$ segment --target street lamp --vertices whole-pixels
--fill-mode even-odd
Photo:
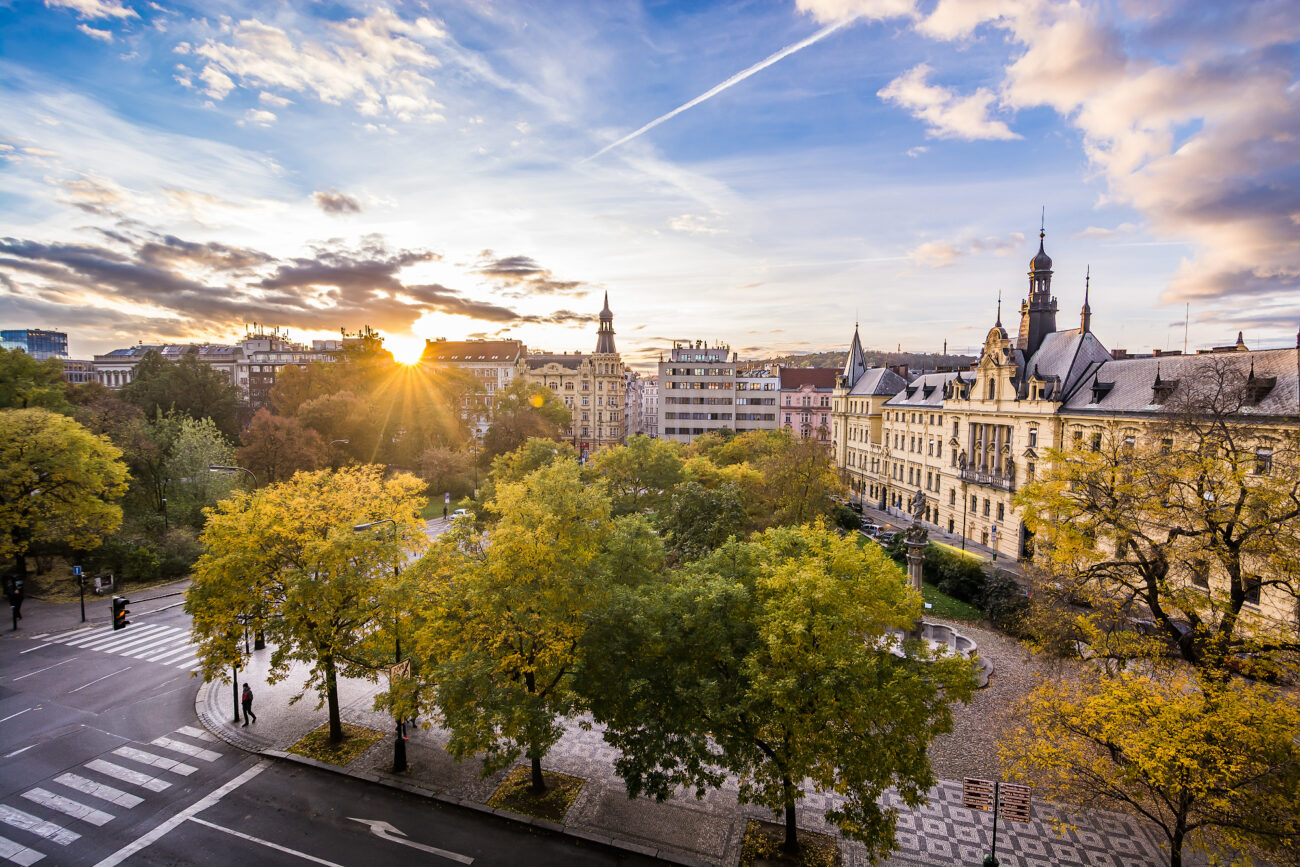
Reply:
[[[393,772],[404,772],[407,768],[407,761],[405,743],[405,733],[404,720],[395,717],[395,734]],[[393,525],[394,538],[397,534],[397,524],[393,518],[385,518],[380,520],[354,525],[354,532],[361,533],[375,528],[386,523]],[[398,630],[397,618],[395,617],[394,627],[395,647],[395,666],[401,662],[400,636]],[[395,579],[400,573],[398,563],[394,562],[394,573]],[[390,675],[390,690],[392,687],[392,679]]]
[[[253,480],[255,486],[259,485],[258,479],[252,471],[240,466],[224,465],[209,465],[209,472],[243,472],[248,474]]]

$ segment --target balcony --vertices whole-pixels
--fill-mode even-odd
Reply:
[[[962,481],[1014,493],[1015,488],[1014,477],[995,474],[968,467],[963,469],[959,469],[958,476]]]

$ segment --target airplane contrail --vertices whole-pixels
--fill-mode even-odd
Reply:
[[[633,132],[607,145],[580,162],[584,163],[590,161],[617,147],[622,145],[681,113],[703,102],[784,58],[800,50],[821,40],[855,20],[858,16],[851,16],[830,24],[806,38],[783,48],[757,63],[734,75],[697,97],[646,124]]]

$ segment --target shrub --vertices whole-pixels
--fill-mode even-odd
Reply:
[[[1007,572],[995,571],[986,581],[982,598],[978,603],[996,627],[1004,631],[1014,634],[1020,633],[1023,619],[1029,608],[1029,598],[1023,589]]]
[[[860,515],[852,509],[845,505],[838,505],[834,511],[833,516],[836,526],[848,531],[855,531],[860,529],[862,525],[862,519]]]

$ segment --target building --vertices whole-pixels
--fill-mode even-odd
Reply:
[[[735,430],[740,433],[756,430],[775,430],[778,426],[778,406],[781,387],[781,371],[778,367],[762,366],[748,369],[737,368],[735,376]]]
[[[63,379],[72,384],[83,384],[97,381],[93,361],[86,360],[64,359],[63,364]]]
[[[659,382],[658,374],[641,379],[641,416],[643,428],[642,432],[649,437],[658,438],[659,434],[659,398],[658,394]]]
[[[779,369],[780,391],[780,426],[801,438],[818,440],[830,446],[832,399],[836,383],[837,370],[829,368],[805,368],[783,367]]]
[[[583,459],[598,450],[623,443],[626,439],[625,416],[625,395],[626,369],[615,347],[612,313],[606,292],[604,306],[600,313],[596,349],[592,354],[535,352],[522,354],[518,362],[516,375],[531,383],[546,385],[572,412],[572,426],[565,434]]]
[[[1058,300],[1052,293],[1053,264],[1040,233],[1040,249],[1030,262],[1028,290],[1014,334],[1003,325],[1000,304],[977,361],[969,370],[925,374],[908,380],[882,368],[867,369],[856,328],[845,367],[834,389],[831,427],[835,461],[855,499],[904,515],[918,490],[926,497],[926,522],[1013,559],[1027,556],[1033,543],[1014,501],[1016,491],[1043,471],[1048,449],[1100,444],[1104,427],[1119,425],[1133,439],[1152,436],[1152,427],[1168,419],[1172,395],[1212,373],[1215,366],[1230,365],[1253,393],[1241,415],[1243,426],[1300,429],[1300,349],[1249,351],[1239,334],[1237,343],[1193,355],[1157,351],[1146,357],[1108,351],[1094,333],[1086,278],[1078,327],[1057,330]],[[1258,444],[1261,466],[1269,460],[1268,444]]]
[[[676,340],[666,360],[661,357],[658,367],[658,377],[660,385],[659,429],[662,438],[688,443],[695,437],[723,429],[735,429],[736,362],[726,344],[706,345],[704,341]]]
[[[482,437],[490,426],[495,393],[507,388],[518,374],[520,362],[527,352],[526,346],[518,340],[494,340],[449,341],[440,338],[436,340],[427,340],[421,360],[422,364],[441,365],[469,373],[479,387],[474,393],[465,396],[462,411],[471,421],[476,435]]]
[[[51,358],[68,359],[68,341],[66,333],[39,329],[16,329],[14,330],[0,330],[0,347],[9,350],[17,349],[41,361]]]
[[[640,373],[632,370],[626,370],[624,386],[624,428],[626,436],[639,435],[645,435],[645,428],[642,416],[642,393],[643,383]]]

